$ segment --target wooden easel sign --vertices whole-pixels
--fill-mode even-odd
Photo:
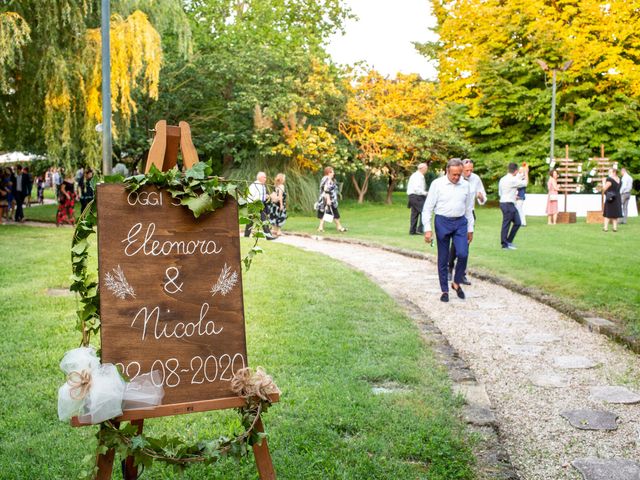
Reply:
[[[235,396],[229,385],[235,372],[247,366],[237,204],[231,199],[227,200],[223,208],[197,219],[184,206],[174,205],[171,195],[151,187],[128,193],[122,185],[105,184],[98,187],[98,238],[101,293],[101,328],[102,362],[117,364],[129,379],[154,371],[165,392],[163,406]]]
[[[127,410],[114,421],[134,421],[142,430],[142,419],[244,406],[246,400],[232,392],[231,381],[235,373],[248,365],[246,347],[237,202],[229,197],[222,208],[196,219],[188,209],[180,205],[165,191],[151,186],[132,192],[120,184],[103,184],[97,187],[98,235],[102,362],[116,364],[129,379],[153,372],[153,382],[163,387],[165,395],[160,406],[149,409]],[[188,125],[182,121],[179,127],[168,127],[165,122],[158,122],[147,168],[154,164],[165,170],[176,165],[177,145],[181,146],[186,167],[198,161],[188,133]],[[266,441],[259,446],[253,445],[261,479],[276,479]],[[112,451],[98,460],[99,478],[110,478],[113,456]],[[129,458],[126,478],[137,478]]]

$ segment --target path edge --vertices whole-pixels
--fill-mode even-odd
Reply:
[[[619,322],[615,322],[601,318],[590,312],[585,312],[577,309],[567,302],[536,288],[524,286],[514,281],[501,278],[481,269],[477,270],[470,269],[469,273],[474,277],[506,288],[533,299],[556,310],[581,324],[585,325],[590,331],[602,334],[614,341],[628,348],[636,354],[640,354],[640,340],[637,340],[625,333]],[[401,248],[358,239],[327,237],[300,232],[288,232],[287,235],[310,238],[317,240],[357,245],[378,249],[402,255],[406,257],[427,260],[435,265],[436,259],[430,255]]]

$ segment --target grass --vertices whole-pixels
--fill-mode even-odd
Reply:
[[[420,338],[418,329],[383,292],[361,274],[324,257],[269,242],[266,255],[260,256],[244,279],[248,352],[251,366],[264,365],[282,390],[282,399],[265,417],[273,460],[280,479],[472,479],[472,457],[459,416],[460,400],[452,395],[447,377]],[[75,479],[83,457],[94,452],[96,427],[72,428],[56,418],[56,393],[64,378],[58,365],[65,351],[78,346],[79,336],[75,330],[74,297],[47,297],[46,289],[68,286],[70,230],[12,226],[0,227],[0,325],[3,340],[0,344],[0,401],[4,409],[0,419],[0,476],[3,480],[32,478]],[[236,425],[238,415],[231,411],[188,415],[146,421],[145,430],[154,436],[180,434],[190,441],[226,434]],[[251,458],[239,465],[229,461],[214,467],[195,466],[183,476],[159,465],[145,472],[144,479],[253,479],[258,477]],[[403,393],[372,395],[371,385],[394,381],[408,390]]]
[[[499,209],[479,207],[476,211],[478,217],[474,239],[470,251],[469,270],[480,269],[527,286],[534,286],[571,303],[578,309],[592,311],[605,317],[622,320],[632,335],[640,336],[640,283],[637,279],[640,266],[638,251],[640,244],[640,221],[637,217],[630,219],[628,225],[620,225],[618,233],[604,233],[600,224],[586,224],[585,218],[579,218],[577,224],[548,226],[546,217],[527,217],[528,226],[519,231],[515,241],[519,250],[507,251],[500,249],[501,214]],[[436,255],[436,249],[426,245],[422,237],[408,235],[409,214],[405,194],[395,194],[393,205],[371,204],[360,205],[351,201],[344,201],[340,206],[342,221],[350,230],[345,234],[338,234],[333,226],[325,226],[325,236],[345,236]],[[287,219],[286,230],[314,233],[319,222],[315,217],[300,215]]]

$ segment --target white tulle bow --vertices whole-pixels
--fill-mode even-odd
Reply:
[[[61,362],[60,367],[67,376],[67,381],[60,388],[58,392],[58,417],[65,422],[74,416],[78,416],[81,422],[96,424],[121,415],[124,409],[143,408],[153,407],[160,404],[164,393],[162,387],[152,373],[137,377],[130,383],[125,382],[113,364],[105,364],[101,365],[94,349],[90,347],[81,347],[67,352]]]

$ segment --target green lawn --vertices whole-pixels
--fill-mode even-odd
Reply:
[[[579,218],[577,224],[548,226],[546,217],[527,217],[528,226],[519,231],[515,241],[518,251],[500,249],[501,214],[499,209],[479,207],[476,211],[478,217],[475,234],[470,253],[469,271],[482,270],[527,286],[533,286],[566,300],[580,310],[590,310],[606,317],[623,320],[632,334],[640,335],[640,284],[638,280],[640,269],[640,221],[637,217],[630,220],[629,224],[620,226],[618,233],[602,232],[602,225],[586,224],[584,218]],[[325,228],[325,236],[350,237],[435,255],[437,250],[426,245],[422,237],[408,235],[409,215],[404,194],[396,194],[393,205],[373,204],[369,203],[361,205],[345,200],[340,206],[342,221],[350,230],[344,234],[338,234],[332,224]],[[286,230],[315,233],[318,222],[315,217],[299,215],[287,219]]]
[[[452,396],[449,381],[421,339],[418,330],[389,297],[359,273],[325,257],[265,241],[266,254],[259,256],[244,280],[249,364],[264,366],[282,389],[282,400],[265,416],[274,463],[280,479],[472,479],[472,456],[459,415],[460,401]],[[64,379],[58,365],[65,351],[78,346],[79,336],[74,330],[74,297],[47,297],[45,290],[69,285],[69,247],[72,230],[3,225],[0,229],[0,327],[3,339],[0,345],[0,479],[75,479],[82,458],[94,450],[96,427],[72,428],[56,419],[56,394]],[[237,419],[235,412],[214,412],[146,421],[146,431],[154,435],[179,433],[192,441],[197,438],[227,434]],[[144,479],[257,479],[252,457],[240,466],[230,461],[213,468],[193,467],[183,476],[158,466],[144,473]],[[391,381],[405,388],[406,392],[373,396],[371,386]]]
[[[24,207],[25,220],[30,221],[44,222],[51,223],[55,223],[57,210],[58,206],[55,204],[48,204],[44,205],[33,205],[30,207]],[[80,203],[77,201],[74,211],[76,219],[80,217]]]

